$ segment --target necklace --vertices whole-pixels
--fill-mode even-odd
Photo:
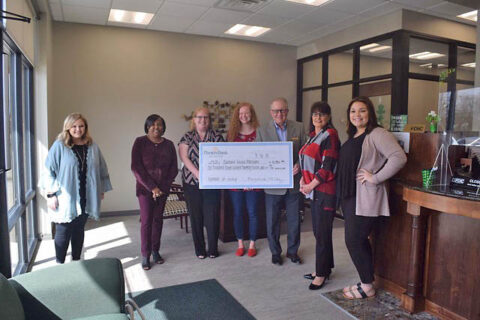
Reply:
[[[82,146],[77,146],[82,150],[81,155],[77,150],[77,148],[72,148],[77,156],[80,162],[81,166],[81,171],[84,171],[85,169],[86,155],[85,148]]]

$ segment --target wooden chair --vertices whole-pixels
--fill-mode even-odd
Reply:
[[[180,218],[180,224],[182,230],[183,228],[183,220],[185,217],[185,229],[188,234],[188,212],[184,196],[183,187],[177,184],[172,184],[169,195],[166,202],[164,211],[163,216],[164,219],[173,218]]]

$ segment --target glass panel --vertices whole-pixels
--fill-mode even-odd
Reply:
[[[332,121],[339,134],[340,141],[343,143],[347,140],[346,125],[348,120],[346,114],[347,107],[350,102],[352,98],[352,85],[344,85],[346,86],[334,87],[329,89],[328,94],[328,102],[332,109]]]
[[[349,50],[341,53],[335,54],[329,56],[328,79],[328,83],[331,84],[339,82],[349,81],[353,80],[353,50]]]
[[[409,70],[410,72],[435,75],[440,75],[448,71],[448,50],[449,48],[447,44],[414,38],[410,38],[410,49],[409,56],[410,65]]]
[[[370,98],[374,104],[377,118],[379,124],[388,130],[390,127],[391,103],[391,80],[383,80],[377,81],[364,83],[360,84],[359,93],[360,96],[366,96]]]
[[[22,108],[23,120],[23,150],[24,172],[25,191],[27,192],[32,189],[32,173],[31,169],[32,165],[31,156],[31,143],[30,134],[31,130],[30,125],[30,106],[29,83],[29,77],[30,73],[28,67],[23,66],[22,71],[23,71],[22,78],[22,90],[23,104]]]
[[[466,48],[462,47],[458,47],[457,56],[457,79],[465,80],[474,81],[475,65],[475,49]]]
[[[304,63],[303,66],[303,86],[304,88],[323,85],[322,84],[322,58],[320,58]]]
[[[446,112],[442,112],[439,106],[439,94],[447,92],[447,84],[433,81],[429,81],[413,79],[409,79],[408,113],[408,124],[426,124],[428,130],[429,125],[426,120],[427,114],[432,110],[439,114],[441,119],[438,125],[438,130],[441,131],[445,130],[446,120]]]
[[[310,109],[313,103],[318,101],[322,101],[322,90],[313,90],[309,91],[303,92],[303,107],[302,112],[303,118],[302,120],[304,124],[305,128],[306,131],[310,130],[309,126],[310,122]]]
[[[365,45],[360,47],[360,78],[370,77],[375,76],[392,73],[392,42],[391,38],[386,40],[382,41]]]
[[[480,96],[480,88],[471,88],[474,86],[462,85],[458,84],[457,87],[457,94],[456,99],[455,114],[454,131],[476,131],[480,126],[480,104],[478,103],[478,99]],[[477,98],[477,104],[475,102]]]
[[[26,227],[27,225],[27,242],[29,249],[31,245],[35,240],[34,221],[34,201],[30,201],[30,202],[27,207],[26,214],[27,222]],[[30,252],[29,255],[30,257]]]
[[[19,260],[19,252],[20,248],[19,241],[19,229],[20,231],[19,223],[17,223],[12,229],[9,234],[10,246],[11,269],[12,274],[14,274],[17,267],[20,261]]]

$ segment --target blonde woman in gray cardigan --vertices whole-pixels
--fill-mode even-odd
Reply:
[[[338,184],[339,196],[345,220],[345,239],[348,251],[357,270],[361,280],[358,284],[346,287],[343,291],[344,297],[348,299],[361,299],[375,296],[375,290],[373,286],[374,274],[372,251],[368,238],[376,223],[379,216],[390,216],[386,182],[400,170],[406,163],[406,155],[392,134],[378,125],[373,104],[368,97],[357,97],[350,102],[347,111],[348,122],[347,133],[349,137],[340,150]]]

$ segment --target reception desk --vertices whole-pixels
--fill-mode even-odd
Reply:
[[[444,186],[422,188],[420,170],[429,166],[417,162],[433,163],[436,150],[430,151],[424,146],[436,146],[437,135],[412,135],[407,165],[390,185],[390,196],[391,218],[382,218],[372,237],[374,252],[376,280],[378,285],[393,293],[401,299],[402,307],[413,313],[425,310],[443,319],[480,319],[480,196]]]

